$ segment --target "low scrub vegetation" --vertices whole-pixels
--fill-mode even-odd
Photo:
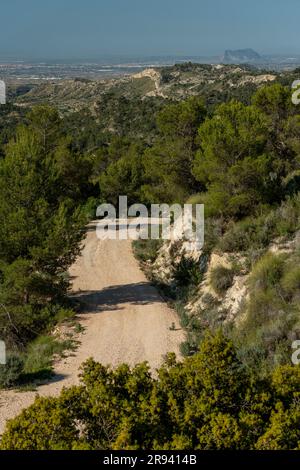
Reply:
[[[20,388],[35,387],[40,383],[52,377],[53,373],[53,359],[56,357],[61,357],[67,352],[76,348],[76,342],[70,338],[67,340],[59,340],[52,336],[48,336],[44,335],[39,337],[28,345],[26,351],[15,353],[9,353],[6,365],[0,365],[0,388]]]
[[[265,374],[277,364],[284,364],[290,361],[292,342],[299,337],[300,332],[299,311],[299,297],[300,293],[299,282],[299,266],[300,258],[298,252],[290,256],[268,253],[260,259],[254,267],[249,279],[249,298],[245,310],[246,315],[243,323],[234,329],[234,338],[240,346],[240,353],[245,363],[256,369],[258,374]]]
[[[210,276],[210,281],[211,285],[217,294],[221,295],[225,293],[232,285],[234,276],[234,271],[231,269],[221,265],[217,266],[211,271]]]
[[[147,240],[137,240],[133,242],[133,247],[134,253],[138,260],[144,263],[148,261],[153,262],[154,262],[158,254],[158,251],[162,244],[162,240],[153,240],[149,239]]]
[[[8,347],[8,364],[0,369],[0,387],[18,386],[33,376],[51,373],[51,358],[69,344],[57,344],[50,334],[54,324],[73,315],[68,299],[70,281],[67,271],[79,253],[85,224],[99,202],[116,203],[120,194],[127,194],[128,202],[159,203],[205,203],[206,221],[205,243],[202,254],[206,264],[214,250],[243,257],[248,278],[246,299],[242,307],[242,321],[237,324],[225,323],[226,311],[222,312],[222,299],[234,280],[236,268],[216,267],[208,280],[219,298],[209,299],[197,314],[189,315],[184,305],[195,296],[207,267],[182,255],[182,260],[173,259],[173,284],[160,286],[176,304],[188,337],[181,351],[189,357],[179,364],[171,355],[153,379],[146,364],[131,369],[124,364],[114,371],[90,361],[83,366],[81,385],[64,391],[59,398],[41,399],[9,424],[1,444],[3,449],[196,449],[299,449],[299,366],[291,366],[291,342],[300,337],[300,257],[297,234],[300,229],[300,121],[299,107],[291,105],[291,89],[278,83],[260,88],[250,99],[250,88],[245,99],[225,99],[216,106],[207,106],[203,97],[194,96],[182,101],[167,102],[124,98],[122,102],[114,96],[104,97],[99,106],[99,114],[110,102],[115,124],[115,133],[109,120],[100,125],[83,111],[62,118],[55,109],[44,106],[34,107],[21,122],[12,123],[8,132],[5,125],[5,109],[0,113],[0,333]],[[154,262],[162,242],[145,240],[134,242],[135,253],[141,261],[149,265]],[[182,70],[189,72],[193,65],[185,64]],[[167,73],[163,80],[174,80]],[[216,336],[206,336],[210,329]]]
[[[38,398],[32,406],[22,412],[20,416],[10,421],[2,438],[1,448],[19,450],[44,450],[155,449],[215,450],[236,449],[277,450],[300,449],[299,410],[297,403],[300,385],[300,367],[278,366],[267,380],[261,381],[242,365],[237,356],[233,344],[219,332],[214,336],[206,334],[198,353],[182,362],[177,362],[171,353],[158,371],[157,378],[152,377],[147,363],[137,365],[132,369],[124,364],[113,370],[91,360],[87,361],[82,368],[80,385],[64,390],[58,398]]]

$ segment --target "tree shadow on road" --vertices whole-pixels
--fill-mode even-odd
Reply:
[[[72,298],[80,302],[82,311],[95,312],[121,310],[122,308],[122,304],[145,305],[157,303],[161,302],[162,300],[154,287],[150,284],[146,282],[136,283],[112,286],[111,286],[99,291],[81,291],[74,294]]]

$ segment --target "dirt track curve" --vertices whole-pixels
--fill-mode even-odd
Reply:
[[[78,320],[85,329],[80,338],[81,343],[75,353],[57,363],[55,367],[55,376],[50,383],[40,386],[36,392],[26,392],[4,391],[0,393],[0,435],[3,431],[7,420],[19,414],[21,410],[33,402],[37,393],[44,396],[57,395],[63,387],[78,383],[78,369],[82,362],[91,357],[102,363],[114,366],[125,362],[131,365],[147,360],[153,370],[158,367],[166,353],[172,351],[179,355],[179,345],[184,339],[184,332],[179,328],[177,314],[165,304],[156,290],[146,279],[132,253],[130,241],[108,240],[101,241],[96,238],[95,223],[89,226],[81,255],[70,269],[73,282],[73,292],[85,305],[84,312],[78,315]],[[176,328],[174,332],[168,329],[174,321]]]

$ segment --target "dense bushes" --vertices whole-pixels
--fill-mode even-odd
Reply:
[[[162,240],[150,240],[152,239],[145,240],[139,239],[141,240],[137,240],[133,241],[133,247],[134,253],[138,260],[144,263],[148,261],[153,262],[154,262],[158,254],[158,251],[162,244]]]
[[[81,208],[81,196],[76,178],[72,178],[72,168],[82,169],[74,155],[68,147],[68,138],[62,134],[60,127],[61,121],[57,111],[45,106],[39,106],[31,111],[27,118],[28,125],[17,128],[15,137],[6,146],[5,157],[0,162],[0,329],[1,339],[5,340],[8,350],[17,351],[26,356],[27,345],[40,334],[50,329],[66,310],[65,296],[69,285],[67,270],[78,254],[84,233],[83,228],[87,220]],[[8,375],[7,382],[13,382],[9,377],[13,368],[9,363],[7,367],[2,368],[2,375],[6,370]]]
[[[0,182],[0,332],[15,354],[10,354],[7,366],[0,368],[0,387],[19,385],[25,377],[51,371],[51,357],[62,349],[48,334],[49,330],[64,313],[69,282],[66,271],[77,255],[86,219],[81,208],[89,215],[99,200],[116,203],[120,194],[127,194],[130,202],[184,202],[194,193],[192,201],[206,204],[206,239],[203,254],[208,257],[214,248],[231,253],[242,252],[248,262],[249,280],[249,296],[243,308],[243,322],[226,330],[232,342],[220,334],[202,340],[209,326],[214,330],[222,326],[222,313],[213,302],[197,316],[188,316],[183,305],[194,293],[204,274],[199,264],[184,258],[175,267],[174,289],[170,291],[180,310],[183,326],[188,330],[188,341],[181,347],[184,354],[193,356],[178,364],[171,354],[154,379],[145,363],[130,370],[125,364],[113,371],[90,360],[84,365],[81,385],[64,391],[59,398],[37,400],[35,404],[10,423],[2,441],[3,449],[158,449],[300,449],[299,420],[299,367],[289,367],[291,342],[299,336],[300,254],[296,251],[282,255],[266,253],[274,239],[289,240],[300,228],[300,210],[299,181],[300,129],[299,110],[291,105],[290,90],[279,85],[264,87],[254,96],[250,107],[235,100],[210,109],[210,115],[199,96],[162,108],[147,99],[141,104],[136,118],[128,119],[137,108],[137,102],[106,97],[97,105],[99,114],[107,102],[111,104],[116,135],[98,135],[97,130],[110,123],[86,122],[82,128],[79,114],[62,122],[56,110],[43,107],[34,109],[5,149],[1,142]],[[233,282],[234,270],[219,266],[211,272],[210,283],[221,297]],[[154,261],[161,241],[136,241],[134,250],[142,261]],[[137,123],[144,111],[147,116],[144,123]],[[156,126],[153,113],[159,110]]]
[[[23,371],[24,365],[24,361],[20,355],[14,354],[9,354],[6,361],[6,365],[0,365],[0,388],[8,388],[16,385],[19,383],[21,375]]]
[[[120,365],[115,371],[89,360],[84,364],[81,377],[81,385],[64,390],[58,398],[38,398],[34,404],[9,423],[1,441],[1,449],[30,449],[34,450],[61,449],[260,449],[300,449],[299,410],[297,403],[300,385],[300,371],[298,366],[278,367],[268,380],[260,381],[243,368],[237,357],[231,342],[219,333],[215,336],[207,335],[197,354],[181,363],[176,361],[174,355],[169,355],[164,364],[158,371],[157,379],[151,376],[147,364],[140,364],[131,369],[126,365]]]
[[[28,344],[25,350],[20,352],[9,352],[6,364],[0,366],[0,389],[11,388],[26,388],[29,384],[34,386],[49,379],[53,376],[53,363],[55,357],[63,357],[67,350],[74,350],[76,343],[71,337],[65,340],[60,340],[53,336],[47,335],[42,335]]]
[[[197,146],[196,140],[198,127],[203,121],[206,114],[206,110],[202,100],[197,97],[192,97],[185,101],[167,106],[159,113],[157,118],[159,131],[158,137],[153,146],[146,150],[143,157],[144,171],[144,179],[141,191],[144,200],[150,203],[160,203],[183,202],[192,192],[196,192],[201,186],[195,179],[192,173],[193,160]]]
[[[243,273],[252,272],[248,286],[250,293],[248,302],[240,304],[246,319],[244,325],[240,325],[231,333],[239,349],[239,354],[244,363],[254,368],[263,375],[277,364],[290,361],[290,344],[299,334],[299,270],[297,266],[297,252],[288,257],[265,254],[272,244],[282,246],[291,242],[300,228],[299,143],[300,133],[299,109],[291,104],[290,90],[277,84],[261,88],[253,97],[251,107],[234,101],[216,107],[198,128],[198,137],[194,137],[192,165],[191,169],[195,180],[190,186],[189,195],[193,190],[194,194],[187,202],[205,203],[206,224],[204,253],[208,256],[215,249],[224,252],[243,255]],[[184,326],[187,330],[188,340],[181,348],[185,355],[197,351],[197,341],[202,338],[205,327],[215,328],[222,325],[226,312],[222,313],[221,305],[208,305],[190,319],[184,310],[184,303],[192,299],[196,290],[188,288],[200,284],[203,273],[187,266],[184,257],[181,263],[174,265],[176,289],[165,289],[179,305]],[[211,272],[209,282],[221,298],[232,284],[235,271],[224,267],[218,267]],[[155,161],[152,148],[146,152],[152,155],[155,172],[149,166],[148,170],[157,182],[162,175],[160,166],[169,161],[166,153],[158,153]],[[161,129],[167,129],[176,105],[160,114]],[[174,178],[172,191],[181,201],[184,196],[178,189]],[[147,194],[164,194],[165,186],[161,189],[157,186]],[[181,117],[178,107],[177,118],[180,123]],[[223,328],[229,333],[229,325]],[[293,242],[290,249],[296,250]],[[178,155],[184,155],[183,149]]]
[[[267,211],[265,210],[263,214],[257,216],[249,217],[239,222],[230,224],[226,232],[218,242],[218,248],[223,251],[232,253],[237,252],[246,252],[252,250],[265,249],[274,240],[280,237],[291,238],[300,228],[300,192],[282,202],[278,208]]]
[[[183,256],[178,264],[176,264],[175,270],[174,277],[177,287],[184,288],[184,287],[195,288],[201,281],[203,277],[203,273],[200,268],[200,261],[195,260],[190,258],[186,256]]]
[[[250,296],[247,305],[240,305],[247,319],[245,326],[232,333],[239,348],[239,353],[245,363],[257,369],[261,368],[263,374],[277,363],[289,361],[290,340],[298,335],[299,301],[298,295],[299,271],[291,260],[271,255],[264,256],[272,244],[281,244],[291,241],[300,228],[299,144],[300,134],[299,109],[291,104],[291,90],[279,84],[273,84],[262,88],[253,95],[250,106],[237,101],[230,101],[210,109],[208,114],[198,97],[167,106],[157,116],[158,130],[157,139],[140,154],[143,169],[140,189],[135,184],[137,180],[123,182],[119,174],[134,175],[136,161],[130,161],[128,149],[123,152],[125,160],[117,158],[120,164],[112,163],[107,175],[112,171],[110,178],[100,177],[104,184],[109,183],[109,188],[118,187],[120,182],[128,189],[133,181],[134,192],[147,202],[189,202],[205,204],[206,219],[204,255],[209,257],[213,250],[242,255],[244,274],[253,270],[249,283]],[[174,262],[174,283],[170,286],[163,286],[164,292],[174,300],[183,318],[183,323],[188,333],[188,342],[182,347],[186,354],[197,351],[197,344],[207,326],[214,328],[221,326],[226,314],[219,305],[208,305],[190,319],[184,310],[184,304],[194,296],[203,274],[199,267],[183,257],[181,261]],[[210,274],[210,283],[215,291],[221,298],[232,284],[235,270],[219,267]],[[140,254],[144,259],[155,261],[157,246],[147,242],[139,242]],[[123,173],[118,170],[118,165],[124,169]]]
[[[215,292],[221,295],[232,286],[234,275],[234,271],[231,269],[224,266],[218,265],[220,266],[217,266],[211,271],[210,276],[210,282]]]
[[[300,287],[299,280],[299,253],[288,255],[279,255],[268,253],[257,262],[252,271],[249,280],[249,299],[245,307],[245,320],[234,329],[233,336],[239,348],[239,354],[244,363],[256,370],[258,374],[263,375],[274,368],[275,364],[284,364],[290,362],[291,350],[291,344],[300,335],[299,306]]]

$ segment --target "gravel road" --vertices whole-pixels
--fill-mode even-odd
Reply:
[[[176,313],[166,305],[156,290],[146,279],[132,253],[131,242],[126,240],[97,240],[94,223],[90,223],[81,255],[70,269],[73,282],[73,293],[84,303],[84,310],[77,318],[85,330],[80,337],[80,344],[76,352],[56,364],[54,378],[50,383],[40,386],[36,392],[25,392],[5,391],[0,393],[0,434],[3,432],[6,420],[16,416],[25,407],[29,406],[34,400],[37,393],[44,396],[57,395],[63,387],[78,383],[78,369],[82,362],[91,357],[104,364],[115,366],[125,362],[131,365],[147,360],[154,371],[161,363],[164,355],[168,352],[174,352],[179,356],[179,345],[184,339],[184,332],[180,329]],[[174,321],[176,328],[174,332],[168,329]]]

